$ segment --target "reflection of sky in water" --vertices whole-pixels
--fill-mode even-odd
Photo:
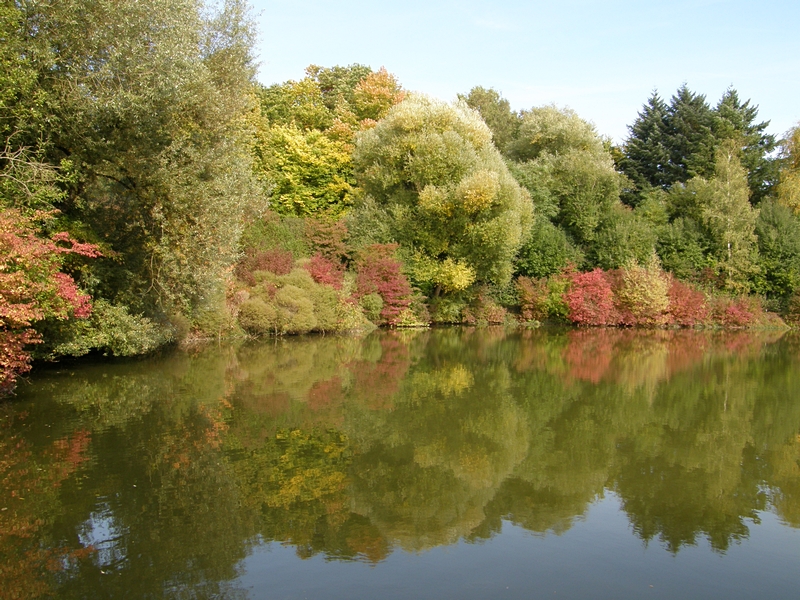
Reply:
[[[725,554],[712,552],[704,539],[672,556],[661,542],[644,543],[630,528],[618,495],[608,490],[603,497],[594,501],[569,530],[559,534],[533,533],[504,520],[501,533],[476,545],[465,541],[420,552],[395,552],[378,564],[330,561],[320,555],[301,560],[292,547],[274,543],[258,546],[242,564],[243,574],[237,582],[251,600],[274,598],[325,598],[329,600],[346,600],[352,598],[379,598],[386,600],[457,598],[462,599],[503,598],[525,600],[533,598],[674,598],[742,600],[754,598],[796,598],[797,566],[800,562],[800,530],[783,527],[775,515],[761,512],[759,523],[749,522],[750,534],[747,544],[733,544]]]
[[[100,502],[82,527],[79,533],[79,538],[83,547],[91,546],[96,550],[95,559],[97,565],[101,567],[108,567],[120,563],[126,558],[124,546],[120,544],[123,533],[115,522],[114,516],[107,502]]]

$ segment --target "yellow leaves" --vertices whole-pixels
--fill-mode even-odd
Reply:
[[[481,170],[472,174],[460,182],[456,191],[456,195],[464,212],[470,215],[476,214],[490,208],[498,195],[499,189],[499,177],[497,173],[486,170]]]
[[[780,176],[780,180],[777,190],[778,202],[793,210],[795,214],[800,214],[800,126],[793,129],[787,139],[783,143],[787,163]]]
[[[480,170],[462,179],[454,190],[443,187],[432,185],[425,186],[419,196],[418,207],[422,210],[438,217],[450,218],[459,213],[474,216],[489,209],[494,203],[498,195],[500,187],[498,174],[487,170]]]
[[[436,281],[446,292],[453,292],[462,291],[468,288],[476,279],[476,273],[473,268],[461,261],[455,261],[450,258],[446,258],[439,266]]]
[[[450,217],[453,213],[453,208],[452,199],[446,190],[432,185],[427,185],[422,191],[419,196],[418,207],[423,211],[442,217]]]

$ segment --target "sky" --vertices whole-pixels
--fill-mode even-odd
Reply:
[[[259,29],[257,57],[260,62],[258,80],[267,85],[302,78],[309,63],[327,67],[357,63],[391,71],[405,89],[450,101],[477,85],[498,90],[516,110],[549,104],[572,108],[585,119],[594,123],[599,133],[621,143],[646,100],[655,89],[667,101],[683,83],[715,105],[727,87],[735,87],[741,98],[759,106],[759,120],[770,120],[769,132],[780,136],[800,121],[800,0],[679,0],[668,2],[653,0],[446,1],[442,0],[383,2],[360,0],[250,0]]]

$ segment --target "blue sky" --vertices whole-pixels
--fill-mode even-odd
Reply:
[[[384,65],[407,88],[449,101],[477,85],[498,89],[517,110],[550,103],[573,108],[584,118],[595,123],[599,132],[621,142],[627,135],[627,128],[654,88],[667,100],[683,82],[715,104],[726,88],[733,85],[743,98],[759,105],[759,119],[771,121],[770,132],[780,135],[800,120],[800,1],[684,0],[669,2],[621,0],[553,0],[546,2],[413,0],[383,3],[358,0],[251,0],[260,30],[258,52],[261,63],[259,80],[266,84],[301,78],[307,64],[327,66],[361,63],[377,69]]]

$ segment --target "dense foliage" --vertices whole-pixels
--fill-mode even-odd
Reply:
[[[766,306],[791,320],[800,317],[800,180],[798,128],[780,140],[767,133],[756,106],[729,88],[714,107],[684,84],[667,103],[654,91],[637,117],[623,146],[615,147],[571,109],[547,105],[515,111],[497,90],[476,86],[452,105],[404,90],[392,73],[363,65],[308,67],[301,79],[264,86],[253,81],[253,27],[245,0],[206,4],[201,0],[65,2],[4,3],[0,10],[0,204],[7,247],[20,249],[21,240],[37,240],[29,267],[7,266],[17,259],[10,250],[0,276],[29,277],[37,293],[0,289],[5,302],[28,307],[29,319],[4,309],[4,376],[9,383],[36,358],[87,354],[136,355],[188,337],[346,330],[372,324],[404,327],[432,322],[482,323],[558,319],[583,324],[683,326],[761,322],[756,306]],[[600,285],[608,273],[614,305],[606,311]],[[701,294],[702,308],[688,306]],[[72,312],[55,305],[72,301]]]

